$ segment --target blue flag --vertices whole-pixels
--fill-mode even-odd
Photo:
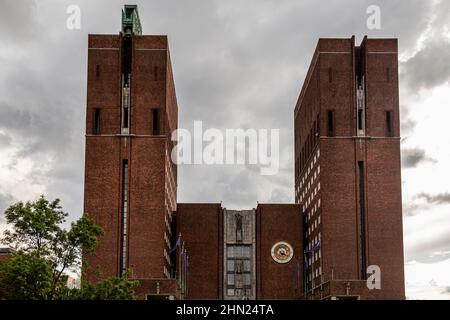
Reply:
[[[179,236],[174,246],[170,249],[169,254],[170,254],[175,251],[178,246],[179,246],[180,242],[180,238]]]

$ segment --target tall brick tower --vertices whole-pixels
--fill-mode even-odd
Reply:
[[[350,39],[320,39],[315,52],[295,109],[295,185],[296,203],[301,204],[304,217],[305,291],[307,298],[342,297],[400,299],[405,298],[402,228],[398,71],[398,52],[396,39],[364,39],[359,47],[355,45],[354,37]],[[379,266],[381,273],[381,289],[369,290],[366,285],[367,268],[373,265]]]
[[[170,133],[177,128],[177,106],[167,36],[142,36],[137,6],[125,6],[122,16],[122,31],[117,35],[89,35],[86,129],[85,188],[84,210],[98,222],[105,231],[95,255],[86,257],[87,279],[94,282],[104,278],[121,275],[128,271],[131,277],[137,279],[167,279],[171,277],[170,248],[172,214],[176,209],[176,189],[177,181],[176,168],[170,159],[171,142]]]

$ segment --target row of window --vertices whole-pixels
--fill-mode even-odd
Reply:
[[[313,185],[315,180],[319,178],[320,170],[320,165],[318,164],[320,155],[320,151],[318,148],[315,154],[307,168],[304,169],[303,176],[300,178],[296,187],[296,196],[300,204],[304,200],[305,196]]]
[[[319,214],[317,218],[313,221],[310,221],[308,228],[307,235],[310,236],[319,225],[320,227],[321,219],[321,215]]]
[[[235,296],[242,297],[246,296],[247,297],[251,297],[252,295],[252,289],[227,289],[227,296]]]
[[[331,137],[335,136],[335,110],[327,110],[327,136]],[[386,136],[391,137],[394,135],[393,120],[393,111],[385,111],[385,132]],[[358,109],[357,125],[358,129],[358,135],[365,130],[365,121],[364,117],[365,117],[363,109]]]
[[[321,251],[320,249],[313,254],[312,257],[306,257],[307,261],[307,263],[308,267],[312,266],[317,262],[318,262],[321,257]],[[311,272],[311,269],[308,271]]]
[[[101,74],[101,65],[97,64],[95,67],[95,78],[96,80],[100,80]],[[158,81],[158,67],[156,66],[154,66],[153,71],[153,79],[154,81]]]
[[[234,260],[232,259],[228,259],[227,262],[227,272],[236,273],[250,272],[251,270],[251,260],[249,259],[238,259]]]
[[[153,135],[159,135],[160,133],[160,122],[159,109],[155,108],[153,109],[152,110],[152,125],[151,130]],[[102,134],[101,133],[101,109],[99,108],[95,108],[94,110],[93,129],[93,134],[98,135]],[[128,109],[130,108],[123,108],[122,118],[122,128],[128,129],[129,125],[129,114]]]
[[[227,274],[227,287],[242,288],[251,286],[251,274],[249,273],[244,273],[242,274]]]
[[[322,275],[322,269],[320,265],[319,267],[315,268],[316,269],[311,272],[310,272],[307,278],[307,281],[310,282],[314,279],[320,278],[318,277]]]
[[[298,176],[302,172],[304,167],[316,146],[319,140],[320,132],[320,126],[319,117],[317,114],[317,118],[310,129],[309,133],[302,146],[298,160],[299,167],[297,168],[298,172]]]
[[[306,217],[306,222],[311,221],[309,220],[313,219],[314,213],[319,211],[321,204],[321,200],[319,197],[313,207],[312,205],[310,212],[309,210],[308,213]]]

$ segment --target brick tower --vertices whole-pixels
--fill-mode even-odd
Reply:
[[[170,159],[171,142],[170,133],[177,128],[177,104],[172,73],[167,36],[143,36],[136,6],[125,6],[122,16],[122,31],[117,35],[89,35],[86,128],[85,188],[84,210],[99,223],[106,233],[101,239],[95,255],[86,257],[87,279],[94,282],[112,276],[120,276],[126,272],[134,279],[167,279],[171,277],[170,249],[172,213],[176,210],[176,189],[177,181],[176,168]]]
[[[350,39],[320,39],[315,52],[295,109],[295,186],[296,202],[302,205],[304,220],[304,251],[307,261],[305,269],[305,292],[309,298],[346,297],[400,299],[405,298],[403,254],[400,149],[397,39],[363,39],[361,46],[356,46],[354,37]],[[381,290],[368,290],[366,286],[367,266],[379,265],[381,273]]]

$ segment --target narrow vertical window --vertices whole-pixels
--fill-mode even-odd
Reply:
[[[123,127],[124,129],[128,129],[129,127],[129,108],[123,108]]]
[[[329,68],[328,69],[328,79],[329,83],[331,83],[333,79],[332,80],[333,76],[333,72],[331,67]]]
[[[393,126],[392,111],[386,111],[386,135],[389,136],[393,136]]]
[[[160,134],[159,121],[159,109],[153,109],[152,114],[152,125],[153,135],[158,135]]]
[[[237,215],[235,216],[236,220],[236,242],[242,242],[243,240],[242,223],[242,218],[244,218],[240,215]]]
[[[390,68],[386,68],[386,82],[388,82],[389,84],[390,80]]]
[[[365,208],[365,186],[364,165],[364,161],[358,161],[359,188],[359,223],[358,227],[359,239],[359,255],[360,279],[366,279],[366,263],[367,265],[366,256],[366,235],[365,231],[366,227]]]
[[[128,206],[128,193],[129,183],[128,164],[128,160],[123,160],[122,169],[122,201],[121,212],[122,210],[121,219],[121,234],[120,257],[120,277],[126,272],[127,266],[127,228]]]
[[[99,133],[100,135],[100,109],[96,108],[94,111],[94,134],[98,135]]]
[[[154,66],[154,80],[157,81],[158,79],[158,67],[156,66]]]
[[[320,119],[319,115],[317,115],[316,124],[316,133],[318,139],[320,136]]]
[[[364,130],[363,125],[363,109],[358,109],[358,128],[359,132],[360,130]]]
[[[327,113],[327,135],[331,137],[332,135],[333,137],[335,132],[334,123],[334,111],[330,110]]]
[[[95,71],[96,73],[95,72],[96,76],[96,80],[99,80],[100,78],[100,65],[97,64],[96,67]]]

